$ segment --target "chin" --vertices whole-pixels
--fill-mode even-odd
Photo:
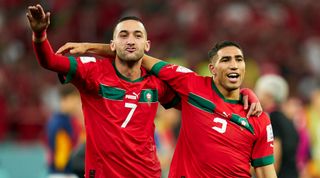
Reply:
[[[240,85],[236,84],[232,85],[230,85],[227,87],[229,92],[230,91],[236,90],[240,88]]]
[[[126,61],[132,61],[130,62],[138,61],[143,57],[143,56],[138,55],[140,56],[136,55],[131,55],[133,56],[129,55],[131,56],[126,56]]]
[[[129,58],[125,61],[130,62],[137,62],[142,58]]]
[[[122,61],[129,62],[136,62],[140,60],[142,58],[139,58],[131,56],[127,56],[123,58]]]

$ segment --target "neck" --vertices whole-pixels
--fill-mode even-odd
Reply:
[[[215,84],[220,93],[222,94],[225,99],[232,100],[239,100],[240,98],[240,88],[233,89],[231,90],[232,89],[229,90],[219,84],[219,82],[216,82],[214,79],[213,81]]]
[[[117,70],[118,70],[120,74],[129,79],[133,81],[141,77],[141,68],[140,70],[142,60],[129,62],[127,61],[119,60],[121,59],[117,58],[115,60],[115,66]]]

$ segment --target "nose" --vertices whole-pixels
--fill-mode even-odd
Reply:
[[[230,68],[233,69],[238,69],[238,65],[237,60],[233,58],[230,62]]]
[[[130,45],[134,45],[135,43],[135,37],[134,39],[133,35],[130,35],[127,40],[127,44]]]

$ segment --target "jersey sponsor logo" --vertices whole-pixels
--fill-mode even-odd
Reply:
[[[96,61],[95,57],[82,56],[81,55],[80,60],[83,64],[91,62],[96,62]]]
[[[128,94],[125,95],[125,97],[126,99],[137,100],[139,96],[140,93],[136,94],[138,93],[133,92],[132,95]]]
[[[176,70],[176,72],[185,73],[189,73],[194,71],[191,71],[191,70],[187,68],[182,66],[178,66]]]
[[[267,142],[270,142],[274,140],[273,132],[271,124],[270,124],[266,126],[267,136]]]
[[[136,100],[137,98],[137,96],[133,95],[127,95],[129,94],[125,95],[126,100],[127,99]]]
[[[136,94],[138,93],[133,92],[133,95],[137,96],[135,97],[138,98],[140,93]]]

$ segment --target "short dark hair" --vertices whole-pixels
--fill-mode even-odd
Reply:
[[[232,41],[221,41],[223,42],[219,42],[215,44],[215,45],[208,53],[209,60],[210,60],[216,55],[219,50],[225,47],[232,46],[234,46],[238,48],[242,51],[242,50],[241,46],[237,43]]]
[[[125,16],[121,18],[120,18],[117,23],[118,24],[121,22],[128,20],[133,20],[138,21],[142,23],[143,23],[141,18],[140,18],[136,16]]]
[[[131,20],[137,21],[143,24],[144,26],[144,24],[141,18],[140,18],[136,16],[123,16],[125,17],[121,17],[117,22],[115,26],[114,25],[113,33],[113,35],[118,24],[124,21]],[[147,33],[145,29],[146,35]]]

